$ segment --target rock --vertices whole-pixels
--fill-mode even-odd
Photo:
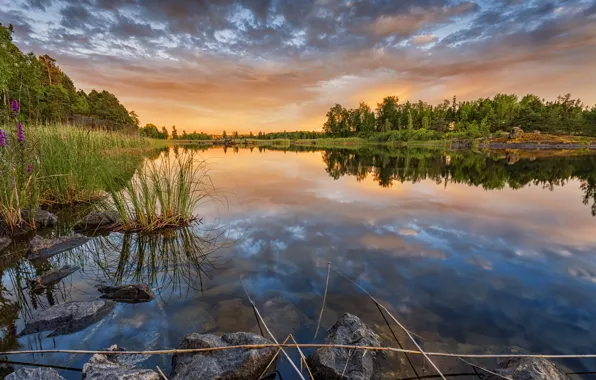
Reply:
[[[506,160],[508,165],[512,165],[516,163],[520,160],[520,155],[515,152],[507,152],[506,156]]]
[[[83,366],[82,379],[89,380],[161,380],[161,376],[157,372],[146,369],[137,369],[125,364],[125,355],[96,354]],[[107,349],[110,351],[117,351],[121,350],[116,344]]]
[[[47,211],[37,208],[33,217],[33,220],[37,228],[52,227],[57,224],[57,216]],[[31,220],[31,212],[28,210],[22,210],[21,215],[24,220]]]
[[[533,131],[534,134],[539,134],[537,135],[541,134],[541,131],[537,130],[536,130]]]
[[[100,298],[105,298],[121,302],[134,303],[147,302],[153,300],[155,297],[150,288],[150,287],[144,284],[129,284],[131,285],[113,286],[100,286],[96,289],[103,294]]]
[[[175,354],[172,359],[172,373],[171,380],[223,379],[229,380],[244,379],[257,379],[264,371],[275,355],[277,348],[223,350],[201,353]],[[210,334],[201,334],[193,333],[185,337],[179,345],[179,349],[218,347],[252,344],[272,344],[268,340],[256,334],[243,332],[222,335],[222,337]],[[276,363],[270,365],[268,373],[275,371]]]
[[[5,380],[41,380],[39,379],[48,380],[65,380],[64,377],[60,376],[58,372],[54,369],[50,368],[21,368],[6,377]]]
[[[30,320],[26,323],[25,327],[18,335],[22,336],[43,331],[53,331],[49,336],[55,336],[67,334],[85,329],[87,327],[99,321],[113,310],[115,303],[109,300],[97,300],[89,302],[70,302],[63,304],[55,305],[39,312]]]
[[[513,127],[508,137],[510,139],[515,139],[523,137],[524,133],[522,129],[519,127]]]
[[[66,265],[57,269],[53,269],[47,272],[46,272],[32,280],[31,279],[30,285],[34,290],[42,288],[60,280],[70,275],[81,268],[74,266]]]
[[[78,235],[61,237],[57,239],[45,239],[38,235],[36,235],[29,243],[28,260],[46,259],[63,252],[80,246],[88,242],[90,238]]]
[[[73,228],[77,231],[88,231],[101,230],[112,229],[117,227],[121,224],[121,220],[119,214],[115,211],[109,210],[111,211],[94,211],[89,214],[79,221]]]
[[[12,240],[8,237],[6,237],[2,236],[1,238],[0,236],[0,251],[4,250],[6,248],[11,244]]]
[[[315,379],[368,379],[379,378],[381,374],[380,368],[385,355],[378,351],[368,351],[360,350],[352,352],[348,349],[340,348],[320,348],[307,358],[307,362]],[[339,344],[365,346],[381,346],[379,336],[376,334],[357,317],[346,312],[330,330],[326,339],[326,344]]]
[[[295,333],[309,323],[309,319],[299,309],[284,298],[280,296],[276,296],[266,301],[260,311],[263,313],[266,324],[277,335],[285,337],[291,333],[295,335]]]
[[[500,376],[508,377],[514,380],[537,380],[541,379],[558,380],[569,380],[569,377],[551,362],[542,358],[509,358],[507,359],[499,359],[498,362],[500,369],[495,370]],[[494,375],[488,374],[486,378],[492,380],[501,379],[503,378]]]

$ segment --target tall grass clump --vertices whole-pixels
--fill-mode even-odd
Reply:
[[[7,233],[13,233],[16,229],[28,226],[33,227],[32,221],[39,202],[37,183],[38,171],[38,163],[35,153],[35,140],[25,132],[25,128],[19,120],[19,105],[15,99],[11,105],[14,122],[9,125],[5,125],[0,128],[0,229]],[[24,211],[29,210],[26,218]]]
[[[139,168],[131,180],[125,183],[104,176],[110,196],[105,208],[116,210],[121,220],[120,230],[126,231],[149,232],[167,228],[172,228],[189,225],[198,219],[194,213],[195,209],[202,200],[213,195],[213,186],[210,179],[205,161],[197,159],[191,151],[174,157],[167,155],[155,160],[146,160],[144,165]]]
[[[131,178],[137,166],[142,160],[136,149],[143,147],[146,143],[143,139],[137,136],[120,132],[93,130],[68,125],[46,125],[31,128],[36,137],[41,176],[40,180],[41,194],[44,203],[62,205],[86,202],[91,202],[100,198],[105,194],[105,185],[99,173],[105,170],[109,170],[112,177]]]

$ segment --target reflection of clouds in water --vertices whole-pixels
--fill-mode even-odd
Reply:
[[[474,256],[467,259],[467,262],[473,265],[475,265],[485,270],[493,270],[493,266],[492,262],[485,258],[481,257]]]
[[[271,247],[276,250],[281,251],[283,251],[287,249],[287,244],[280,240],[275,240],[271,242]]]
[[[262,250],[266,244],[264,240],[256,240],[250,237],[244,239],[237,245],[240,250],[244,253],[249,256],[253,256],[258,254]]]
[[[289,226],[285,227],[285,230],[293,235],[295,239],[302,240],[306,239],[306,230],[304,226],[298,225],[294,225],[296,226]]]
[[[596,283],[596,273],[591,271],[588,269],[580,267],[576,267],[572,268],[569,268],[568,271],[569,275],[579,279],[588,281],[594,283]]]

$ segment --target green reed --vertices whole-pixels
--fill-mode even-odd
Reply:
[[[48,204],[69,204],[94,201],[104,195],[105,185],[99,173],[108,169],[111,176],[118,178],[131,178],[137,166],[141,161],[140,155],[135,151],[147,144],[144,140],[136,135],[109,131],[91,130],[72,126],[53,125],[47,126],[35,127],[31,129],[36,138],[40,165],[40,178],[42,202]]]
[[[201,201],[214,195],[213,188],[208,172],[206,162],[198,159],[192,152],[186,152],[178,156],[172,157],[165,155],[156,160],[146,160],[144,165],[139,168],[131,180],[126,182],[116,180],[104,175],[110,196],[106,206],[117,211],[122,221],[121,231],[129,231],[150,232],[166,228],[170,228],[188,225],[197,219],[194,211]]]

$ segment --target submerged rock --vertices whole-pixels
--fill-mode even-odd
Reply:
[[[225,379],[229,380],[256,379],[263,373],[275,355],[277,348],[223,350],[200,353],[176,354],[172,360],[172,380]],[[272,344],[266,339],[253,333],[239,332],[238,333],[226,334],[221,337],[210,334],[201,334],[193,333],[185,337],[179,345],[179,349],[218,347],[253,344]],[[268,374],[275,371],[276,364],[274,363],[269,367]]]
[[[88,231],[101,230],[112,229],[117,227],[121,225],[121,220],[119,214],[115,211],[94,211],[89,214],[80,220],[73,228],[77,231]]]
[[[41,380],[39,379],[48,380],[65,380],[55,369],[49,368],[21,368],[6,377],[5,380]]]
[[[307,362],[315,379],[367,379],[380,378],[381,373],[380,369],[382,359],[386,358],[383,352],[358,350],[354,351],[344,348],[331,348],[323,347],[316,351],[307,358]],[[379,336],[375,333],[357,317],[346,312],[331,328],[325,341],[328,344],[336,344],[364,346],[381,346]]]
[[[501,376],[508,377],[514,380],[537,380],[541,379],[558,380],[568,380],[569,378],[566,374],[556,367],[554,363],[542,358],[509,358],[507,359],[499,359],[498,361],[500,368],[495,371]],[[488,374],[486,378],[492,380],[501,379],[501,377],[490,374]]]
[[[1,236],[0,239],[0,251],[4,250],[6,248],[11,244],[12,240],[8,237]]]
[[[103,294],[100,298],[107,298],[115,301],[133,303],[147,302],[153,300],[155,297],[148,285],[142,284],[129,284],[131,285],[113,286],[100,286],[96,289]]]
[[[109,300],[96,300],[89,302],[70,302],[63,304],[52,306],[36,314],[31,320],[26,323],[25,328],[18,334],[21,336],[44,331],[54,331],[47,336],[55,336],[67,334],[85,329],[87,327],[99,321],[113,310],[115,303]]]
[[[161,376],[157,372],[146,369],[139,369],[126,365],[125,355],[96,354],[83,366],[82,379],[89,380],[161,380]],[[107,349],[110,351],[122,351],[116,344]]]
[[[32,280],[30,284],[31,288],[35,290],[40,289],[51,284],[59,281],[75,272],[81,268],[74,266],[66,265],[57,269],[53,269],[47,272],[46,272]]]
[[[90,238],[78,235],[61,237],[57,239],[45,239],[38,235],[36,235],[29,243],[28,260],[46,259],[63,252],[80,246],[88,242]]]

